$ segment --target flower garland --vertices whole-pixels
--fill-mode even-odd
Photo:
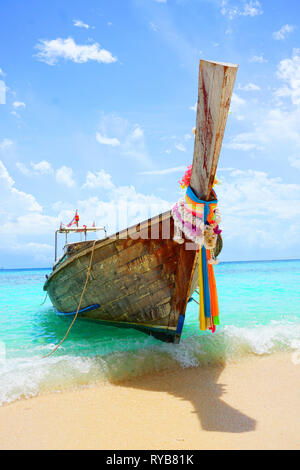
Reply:
[[[190,240],[198,245],[203,246],[212,253],[210,264],[215,264],[216,260],[214,259],[213,252],[217,242],[217,238],[222,232],[219,226],[221,222],[221,214],[217,205],[218,201],[214,190],[212,191],[215,198],[213,201],[203,201],[198,199],[189,185],[191,176],[192,165],[189,165],[183,177],[179,182],[182,189],[187,188],[185,197],[180,199],[172,208],[172,214],[174,221],[175,229],[174,240],[179,243],[184,243],[182,233]],[[214,185],[219,183],[215,177]]]
[[[186,192],[185,197],[179,200],[172,209],[172,214],[175,229],[174,240],[178,243],[184,243],[185,240],[182,235],[197,244],[199,253],[198,259],[199,265],[199,312],[200,330],[204,331],[208,329],[214,333],[217,325],[219,325],[219,311],[216,284],[212,265],[219,263],[215,258],[215,250],[218,238],[222,232],[218,225],[221,223],[221,216],[220,211],[217,206],[218,202],[217,197],[213,189],[212,192],[214,199],[210,201],[199,200],[190,186],[192,166],[189,166],[183,178],[179,182],[182,188],[186,188]],[[216,184],[217,180],[213,183]]]

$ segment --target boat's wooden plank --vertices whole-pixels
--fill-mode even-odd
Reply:
[[[133,324],[146,324],[156,326],[161,326],[173,328],[176,327],[176,323],[170,322],[170,297],[162,298],[162,301],[153,309],[147,312],[144,316],[144,321],[142,321],[142,317],[135,315],[131,315],[130,317],[123,315],[116,315],[113,317],[110,315],[106,316],[104,313],[99,310],[88,312],[81,317],[84,318],[89,318],[93,320],[103,320],[108,321],[121,322]]]
[[[175,271],[176,267],[176,261],[178,254],[178,245],[173,242],[169,242],[167,247],[164,243],[160,248],[161,241],[147,242],[134,242],[137,244],[121,252],[119,256],[115,255],[99,263],[93,264],[88,289],[89,290],[94,281],[97,281],[97,288],[99,293],[105,287],[108,296],[111,292],[108,283],[119,283],[124,282],[124,276],[126,276],[134,281],[133,274],[136,278],[145,272],[163,264],[164,268],[161,274],[162,277],[167,277]],[[89,260],[88,256],[82,258],[76,259],[67,271],[68,278],[63,271],[58,275],[55,284],[55,294],[56,298],[63,297],[68,293],[81,292],[82,286],[85,280]],[[51,290],[51,283],[48,288]]]
[[[157,306],[163,301],[167,299],[167,303],[170,302],[173,294],[173,290],[171,286],[168,286],[161,288],[160,282],[156,281],[147,287],[145,295],[137,298],[134,293],[121,299],[116,299],[110,303],[100,308],[101,316],[105,319],[113,318],[114,319],[122,317],[123,321],[126,313],[127,321],[133,321],[138,323],[142,322],[156,322],[160,325],[161,315],[156,314],[161,312],[161,308]],[[168,314],[169,316],[170,311],[169,309]]]
[[[173,272],[165,272],[165,265],[159,264],[155,257],[148,266],[140,265],[144,266],[144,270],[137,273],[133,272],[129,274],[125,270],[121,276],[107,276],[101,279],[101,276],[94,277],[89,283],[82,303],[83,308],[88,305],[96,303],[105,303],[120,293],[128,294],[132,292],[136,292],[137,297],[144,291],[149,281],[157,279],[161,281],[162,288],[165,283],[174,283],[177,263],[175,259],[167,260],[166,261],[173,264]],[[82,288],[83,279],[82,278],[71,281],[73,283],[64,290],[52,292],[52,296],[55,297],[55,302],[58,304],[68,305],[68,311],[72,311],[76,310]]]
[[[93,269],[101,269],[106,271],[112,268],[126,263],[131,259],[135,259],[146,254],[147,254],[147,248],[140,242],[135,242],[134,245],[124,249],[124,241],[123,242],[116,240],[112,247],[112,245],[101,248],[96,247],[93,258]],[[74,259],[72,265],[66,270],[62,270],[57,275],[57,283],[64,284],[76,276],[80,273],[85,274],[89,264],[91,253],[91,251],[82,256]],[[116,245],[123,243],[118,247]],[[61,289],[65,289],[63,285]],[[123,247],[122,252],[121,250],[121,246]]]
[[[195,193],[200,199],[209,200],[218,162],[220,152],[232,94],[234,84],[238,67],[237,65],[205,61],[201,59],[199,69],[198,99],[197,110],[196,129],[192,171],[190,184]]]

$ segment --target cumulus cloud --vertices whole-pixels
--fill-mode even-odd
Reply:
[[[2,80],[0,80],[0,104],[6,104],[6,86],[4,81]]]
[[[47,161],[43,160],[43,161],[36,163],[31,162],[31,166],[36,173],[45,174],[49,174],[53,173],[53,170],[51,164]]]
[[[243,120],[244,119],[244,115],[242,114],[245,108],[246,102],[246,100],[242,98],[238,95],[235,93],[233,93],[232,96],[230,106],[230,113],[232,113],[233,117],[234,117],[239,120]]]
[[[274,32],[272,36],[273,36],[273,39],[278,40],[283,40],[285,39],[287,34],[293,32],[295,28],[293,25],[285,24],[287,25],[282,26],[279,31]]]
[[[262,6],[258,0],[251,0],[245,3],[241,6],[231,6],[227,0],[223,0],[221,6],[221,11],[222,15],[226,16],[231,20],[237,17],[244,16],[248,16],[252,17],[263,14]]]
[[[114,147],[120,146],[120,141],[116,138],[110,138],[100,134],[98,131],[96,134],[96,138],[99,143],[104,145],[108,145]]]
[[[265,56],[263,56],[262,54],[258,56],[256,55],[252,56],[249,60],[250,62],[257,63],[265,63],[269,61],[263,57]]]
[[[253,170],[240,170],[231,168],[226,171],[220,170],[222,183],[218,188],[219,203],[221,207],[224,244],[231,248],[233,254],[237,253],[237,259],[250,259],[257,256],[261,259],[289,257],[296,250],[300,240],[300,184],[290,184],[277,177],[270,177],[267,173]]]
[[[86,178],[86,182],[84,183],[83,188],[101,188],[109,190],[114,188],[115,187],[112,181],[112,179],[111,175],[107,173],[103,169],[99,171],[94,173],[90,171],[88,171]]]
[[[80,20],[75,20],[74,18],[73,22],[74,26],[82,28],[89,29],[90,27],[89,25]]]
[[[62,166],[62,167],[56,170],[56,181],[66,186],[71,188],[72,187],[75,185],[75,182],[73,178],[73,170],[70,168],[66,166]]]
[[[229,149],[236,150],[244,151],[246,152],[250,150],[256,149],[260,149],[259,145],[255,142],[255,138],[256,138],[255,134],[249,133],[241,133],[231,139],[229,143],[224,143],[224,147]]]
[[[0,178],[1,182],[0,201],[1,201],[0,208],[0,215],[6,213],[9,217],[10,211],[13,215],[17,211],[20,215],[23,211],[36,212],[41,212],[42,208],[41,206],[32,195],[19,190],[15,186],[15,182],[9,174],[7,169],[1,160],[0,163]]]
[[[10,139],[5,138],[1,141],[0,142],[0,150],[1,152],[5,151],[9,148],[13,146],[13,141]]]
[[[289,161],[291,166],[299,170],[300,170],[300,156],[296,157],[289,157]]]
[[[259,91],[260,89],[261,88],[257,85],[252,83],[247,83],[249,84],[243,85],[243,86],[239,84],[238,89],[244,91]]]
[[[186,148],[183,144],[179,143],[177,143],[176,145],[175,143],[175,148],[180,151],[182,152],[186,152]]]
[[[73,38],[70,37],[66,39],[58,38],[54,40],[40,40],[39,42],[35,47],[39,52],[35,55],[39,60],[48,64],[49,65],[54,65],[60,60],[58,59],[70,60],[76,63],[85,63],[89,61],[95,61],[101,63],[112,63],[117,61],[117,58],[112,55],[108,50],[101,48],[99,44],[95,43],[87,45],[76,44]]]
[[[34,174],[39,175],[39,174],[44,175],[53,173],[53,169],[51,165],[48,161],[43,160],[37,163],[32,163],[31,161],[29,169],[24,163],[20,162],[17,162],[16,165],[19,170],[25,175],[30,175]]]
[[[99,143],[112,147],[112,152],[114,147],[118,147],[118,156],[124,156],[137,161],[141,164],[149,166],[151,162],[148,154],[144,132],[139,124],[132,125],[129,121],[115,114],[105,114],[103,113],[100,121],[99,130],[95,136]],[[108,136],[114,136],[112,137],[106,137]]]
[[[154,170],[142,172],[139,174],[144,175],[162,175],[179,172],[185,172],[186,170],[186,166],[180,166],[176,167],[168,168],[166,169]]]
[[[16,101],[14,102],[13,103],[13,107],[16,108],[25,108],[26,106],[26,104],[24,102]]]
[[[292,58],[285,59],[280,62],[277,71],[277,77],[283,81],[284,85],[278,89],[277,89],[275,93],[277,97],[290,97],[293,104],[298,105],[300,104],[300,61],[299,50],[295,48]]]

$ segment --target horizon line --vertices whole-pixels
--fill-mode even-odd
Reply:
[[[235,263],[245,263],[264,262],[285,261],[300,261],[300,258],[282,258],[280,259],[264,259],[256,260],[258,259],[250,260],[240,260],[220,261],[219,265],[220,264]],[[50,270],[53,268],[51,267],[29,267],[21,268],[23,267],[8,268],[0,267],[0,271],[4,271],[23,270]]]

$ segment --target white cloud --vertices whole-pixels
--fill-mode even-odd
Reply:
[[[287,183],[280,178],[269,177],[267,173],[251,170],[242,171],[233,169],[222,174],[222,184],[217,188],[220,208],[222,212],[222,222],[224,246],[232,250],[232,254],[236,253],[236,259],[253,259],[283,258],[299,254],[300,232],[300,185]]]
[[[43,160],[42,162],[36,163],[31,162],[31,167],[33,168],[34,172],[42,174],[49,174],[53,173],[53,170],[51,164],[47,161]]]
[[[88,188],[97,188],[101,187],[101,188],[109,190],[114,188],[115,187],[112,181],[112,179],[111,175],[107,173],[103,169],[99,171],[94,173],[90,171],[88,171],[85,184],[84,183],[83,188],[87,187]]]
[[[58,61],[60,59],[70,60],[76,63],[84,63],[90,61],[96,61],[100,63],[112,63],[117,61],[117,58],[112,56],[111,52],[101,48],[99,44],[95,43],[87,45],[82,45],[76,44],[73,38],[70,37],[66,39],[58,38],[54,40],[42,40],[34,47],[40,51],[36,56],[39,60],[51,65],[55,65]]]
[[[253,56],[249,59],[250,62],[257,63],[265,63],[269,61],[262,56],[264,55],[255,56],[257,55]]]
[[[182,152],[186,152],[186,148],[183,144],[179,143],[177,143],[176,145],[175,143],[175,148],[180,151]]]
[[[58,228],[61,221],[68,222],[74,216],[74,207],[79,210],[81,224],[91,224],[94,220],[97,225],[107,225],[110,234],[139,222],[171,208],[171,203],[152,194],[145,194],[137,192],[133,186],[126,186],[116,187],[111,180],[110,176],[102,170],[94,174],[95,178],[89,174],[87,181],[97,184],[101,181],[109,191],[105,196],[106,202],[95,197],[74,201],[72,205],[66,200],[53,204],[51,210],[57,212],[55,216],[44,214],[41,207],[33,196],[15,188],[15,183],[2,162],[0,162],[0,183],[1,187],[0,196],[0,233],[1,241],[0,252],[10,253],[19,260],[21,255],[28,258],[27,262],[31,263],[37,252],[37,262],[49,266],[53,260],[53,231]],[[62,174],[66,175],[65,169]],[[65,183],[65,176],[62,181]]]
[[[73,172],[71,168],[64,166],[62,166],[62,167],[56,170],[56,180],[57,182],[69,187],[73,187],[75,184],[75,182],[73,178]]]
[[[25,193],[15,188],[15,182],[8,172],[2,161],[0,161],[0,172],[1,188],[0,195],[1,199],[0,210],[0,215],[4,212],[9,214],[11,210],[13,214],[16,210],[20,215],[24,209],[25,210],[31,212],[39,212],[43,209],[37,202],[35,198],[30,194]]]
[[[238,89],[244,91],[259,91],[260,89],[261,88],[257,85],[252,83],[249,83],[243,86],[239,84]]]
[[[238,120],[243,120],[245,116],[241,113],[245,110],[246,100],[240,97],[240,96],[233,92],[230,105],[230,113]]]
[[[89,25],[85,23],[80,20],[75,20],[74,18],[73,22],[74,26],[83,28],[88,29],[91,27]]]
[[[104,145],[108,145],[114,147],[120,146],[120,141],[116,138],[109,138],[100,134],[98,131],[96,134],[96,138],[99,143]]]
[[[223,0],[221,6],[222,6],[221,11],[222,15],[226,16],[231,20],[237,17],[242,16],[248,16],[252,17],[263,14],[262,6],[258,0],[251,0],[248,2],[244,3],[242,7],[236,6],[231,6],[229,5],[227,0]]]
[[[133,125],[127,120],[119,116],[112,114],[105,115],[103,112],[101,119],[98,133],[95,135],[98,141],[103,144],[110,145],[112,152],[114,147],[118,147],[118,156],[128,157],[137,161],[141,164],[149,166],[151,163],[147,150],[145,137],[143,129],[137,124]],[[105,137],[108,135],[113,135],[113,138]]]
[[[132,140],[138,140],[144,137],[144,133],[142,129],[137,125],[133,131],[131,135]]]
[[[157,3],[167,3],[167,0],[153,0]]]
[[[16,165],[19,170],[20,171],[25,175],[30,175],[31,173],[31,172],[27,167],[26,165],[21,162],[16,162]]]
[[[295,49],[293,55],[291,59],[285,59],[280,62],[277,71],[277,77],[284,82],[284,86],[283,86],[276,90],[275,95],[278,97],[290,97],[293,104],[298,105],[300,104],[300,61],[299,50]]]
[[[176,167],[158,170],[154,170],[142,172],[139,174],[144,175],[162,175],[179,172],[185,172],[186,170],[186,166],[180,166]]]
[[[300,156],[296,157],[289,157],[289,161],[291,166],[299,170],[300,170]]]
[[[7,89],[4,81],[2,80],[0,80],[0,105],[2,104],[6,104],[6,93]]]
[[[6,76],[6,75],[2,69],[0,67],[0,76],[4,76],[2,77]]]
[[[49,254],[49,253],[53,254],[53,248],[50,244],[33,242],[28,242],[30,243],[14,243],[12,246],[12,250],[16,252],[24,253],[25,252],[28,254],[35,255],[39,260],[41,255]],[[47,261],[49,260],[46,257]]]
[[[295,168],[297,168],[298,155],[300,151],[300,59],[299,50],[295,49],[293,52],[292,57],[281,60],[278,65],[276,73],[279,83],[273,93],[269,104],[265,102],[259,102],[256,100],[251,100],[247,101],[247,107],[242,105],[241,110],[248,111],[243,113],[248,119],[247,127],[250,131],[242,132],[236,136],[229,139],[224,146],[238,150],[264,150],[264,155],[271,160],[274,159],[282,159],[284,154],[287,161]],[[274,102],[274,96],[278,99]]]
[[[16,165],[19,170],[25,175],[34,175],[32,174],[39,175],[53,174],[53,169],[51,165],[48,161],[43,160],[37,163],[30,162],[30,168],[28,168],[25,164],[21,162],[17,162]]]
[[[239,150],[247,152],[247,151],[259,148],[256,143],[246,142],[248,141],[243,142],[243,138],[247,139],[247,135],[240,134],[233,138],[231,142],[227,143],[224,144],[224,147],[230,149],[235,150]],[[249,133],[249,137],[251,136]]]
[[[279,31],[274,32],[272,36],[273,36],[273,39],[278,40],[284,40],[287,34],[293,32],[295,28],[293,25],[285,24],[287,25],[282,26]]]
[[[5,138],[1,141],[0,142],[0,151],[4,151],[11,147],[12,147],[13,143],[14,142],[10,139]]]
[[[13,103],[13,107],[16,108],[25,108],[26,106],[27,105],[23,102],[16,101]]]
[[[196,112],[197,110],[197,101],[194,105],[189,107],[189,109]]]

